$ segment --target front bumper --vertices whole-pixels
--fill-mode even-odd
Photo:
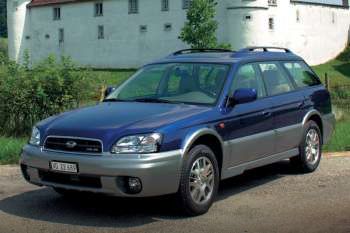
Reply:
[[[87,155],[66,153],[47,151],[41,148],[28,145],[23,148],[20,162],[23,174],[27,181],[35,185],[69,189],[74,190],[108,194],[118,196],[132,196],[139,197],[158,196],[177,192],[180,180],[182,161],[182,155],[181,150],[144,155],[130,154],[115,155],[109,153],[105,153],[101,155]],[[77,175],[72,175],[56,173],[50,171],[50,161],[58,161],[78,164],[79,172]],[[121,180],[126,177],[136,177],[140,179],[142,183],[142,190],[139,194],[131,195],[126,193]],[[43,174],[50,174],[60,176],[64,176],[64,182],[48,180],[44,178]],[[71,184],[68,179],[72,179]],[[89,181],[94,182],[90,184]]]

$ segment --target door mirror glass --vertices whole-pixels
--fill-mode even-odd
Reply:
[[[234,105],[248,103],[257,100],[257,93],[256,89],[246,88],[241,88],[239,89],[238,89],[234,92],[232,97],[231,98],[231,106],[232,104]]]
[[[116,90],[116,87],[112,86],[108,86],[110,87],[107,87],[104,93],[104,98],[105,98],[110,95],[110,94]]]

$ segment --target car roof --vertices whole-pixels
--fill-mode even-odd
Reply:
[[[278,60],[276,61],[291,60],[304,60],[292,52],[288,49],[284,48],[270,47],[249,47],[238,51],[234,51],[219,49],[191,49],[181,50],[171,54],[165,58],[155,61],[149,64],[167,63],[186,62],[211,63],[216,63],[229,64],[241,62],[244,63],[250,62],[267,61]]]

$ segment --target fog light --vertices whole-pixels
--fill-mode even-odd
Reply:
[[[141,192],[142,188],[142,184],[140,179],[139,178],[129,177],[128,180],[128,193],[132,194],[136,194]]]

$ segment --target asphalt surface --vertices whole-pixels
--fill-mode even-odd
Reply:
[[[139,199],[125,199],[97,196],[86,196],[73,199],[64,199],[48,188],[38,188],[25,183],[21,177],[18,168],[5,166],[0,167],[0,233],[21,232],[55,232],[60,233],[71,232],[75,233],[86,232],[183,232],[190,233],[199,232],[203,233],[208,232],[294,232],[315,232],[350,233],[350,158],[338,157],[324,159],[319,170],[313,174],[301,175],[296,173],[287,162],[283,162],[250,171],[241,176],[222,182],[218,198],[209,212],[203,216],[191,218],[182,215],[170,197]]]

